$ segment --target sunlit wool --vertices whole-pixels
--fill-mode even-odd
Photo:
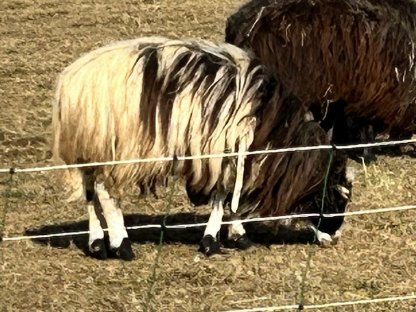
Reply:
[[[54,158],[67,164],[178,155],[199,155],[275,148],[293,146],[327,144],[331,140],[318,123],[305,117],[310,113],[298,99],[289,95],[258,61],[242,50],[229,44],[214,44],[207,41],[180,40],[152,37],[116,43],[86,54],[64,70],[59,78],[53,111],[54,145]],[[328,152],[311,151],[298,153],[249,156],[245,161],[241,196],[243,200],[241,213],[245,215],[254,213],[272,215],[290,213],[304,197],[320,192],[328,157]],[[189,197],[196,204],[206,203],[213,194],[220,192],[232,197],[236,183],[236,158],[212,158],[180,161],[172,168],[173,162],[154,162],[70,170],[66,182],[75,187],[75,196],[83,195],[83,178],[88,170],[95,181],[104,183],[113,198],[120,197],[129,185],[151,186],[157,181],[162,181],[172,172],[184,180]],[[331,209],[346,209],[345,205]],[[346,175],[341,170],[339,176]]]
[[[261,67],[240,50],[230,45],[215,45],[202,41],[179,41],[160,38],[144,38],[114,44],[94,51],[84,56],[65,69],[59,78],[54,109],[54,124],[55,134],[54,155],[68,164],[81,162],[102,161],[178,155],[200,155],[212,153],[222,153],[226,150],[236,151],[239,140],[246,137],[250,146],[256,125],[255,114],[262,104],[259,90],[266,81]],[[107,187],[119,193],[132,182],[149,183],[155,177],[168,175],[173,162],[153,162],[137,165],[109,166],[97,169],[97,176],[101,173]],[[222,158],[179,162],[176,170],[192,188],[208,194],[217,183],[230,184],[231,171],[222,169]]]

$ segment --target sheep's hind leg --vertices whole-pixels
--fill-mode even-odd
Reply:
[[[103,210],[104,217],[107,223],[110,245],[110,252],[111,252],[118,257],[124,260],[131,260],[135,257],[131,247],[131,243],[128,237],[126,229],[124,225],[124,221],[121,209],[117,206],[115,202],[108,193],[105,189],[103,184],[96,184],[96,193],[100,204]]]
[[[203,238],[200,243],[200,248],[199,250],[207,256],[214,255],[212,254],[220,253],[219,232],[221,228],[221,225],[224,212],[223,205],[225,199],[224,195],[217,194],[214,199],[213,204],[213,208],[205,230]]]
[[[94,180],[93,176],[91,172],[86,171],[80,172],[82,176],[83,195],[87,202],[87,206],[89,217],[89,233],[88,248],[86,252],[91,256],[98,259],[107,259],[107,252],[104,240],[104,232],[102,228],[100,220],[97,215],[97,211],[99,211],[100,207],[96,197],[94,186]]]
[[[89,229],[90,233],[89,235],[88,250],[91,256],[98,259],[107,259],[107,251],[105,246],[104,237],[104,232],[101,226],[100,221],[97,215],[95,210],[95,206],[92,202],[88,202],[87,206],[89,214]]]

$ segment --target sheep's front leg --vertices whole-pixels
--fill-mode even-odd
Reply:
[[[121,209],[117,206],[113,198],[112,199],[105,189],[103,184],[97,184],[96,188],[96,192],[98,199],[103,211],[103,214],[107,224],[110,244],[110,251],[120,258],[124,260],[132,260],[134,256],[125,226],[124,225],[124,221]]]
[[[223,216],[224,212],[223,206],[225,198],[225,195],[221,194],[217,194],[214,199],[212,204],[213,208],[205,230],[203,238],[200,244],[200,251],[207,256],[209,256],[220,252],[219,233],[221,226]]]
[[[228,226],[228,229],[227,240],[225,244],[227,248],[235,248],[241,250],[245,250],[253,246],[252,242],[248,237],[241,221],[235,220],[234,221],[234,222]]]
[[[228,227],[228,238],[226,242],[226,246],[230,248],[235,248],[243,250],[247,249],[252,246],[252,242],[248,238],[245,230],[241,222],[238,221],[236,213],[238,209],[239,205],[240,197],[243,186],[245,155],[243,154],[248,148],[248,142],[252,141],[252,136],[251,132],[249,135],[242,138],[239,144],[239,154],[237,159],[236,174],[236,178],[232,200],[231,205],[231,209],[232,219],[236,221]]]

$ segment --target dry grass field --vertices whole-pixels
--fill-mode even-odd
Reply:
[[[203,229],[169,231],[161,249],[153,287],[151,287],[154,265],[158,252],[159,231],[153,230],[131,231],[136,259],[130,263],[117,260],[98,261],[84,255],[86,236],[48,241],[7,241],[0,243],[0,311],[221,311],[299,303],[308,254],[313,253],[303,289],[305,304],[312,304],[394,296],[416,293],[416,211],[347,217],[341,241],[332,248],[321,248],[311,243],[313,234],[303,227],[275,230],[260,224],[248,226],[249,235],[256,244],[255,248],[242,252],[227,250],[222,254],[207,259],[196,251]],[[154,34],[182,37],[199,37],[222,41],[225,18],[241,4],[241,0],[183,0],[179,1],[147,0],[2,0],[0,6],[0,167],[45,165],[50,155],[51,100],[57,74],[68,64],[91,49],[116,40]],[[8,174],[0,175],[0,221],[5,217],[4,236],[11,236],[87,229],[87,211],[81,203],[67,204],[64,200],[64,191],[53,172],[16,174],[11,182]],[[396,157],[380,156],[378,162],[368,167],[366,176],[361,165],[351,162],[357,173],[350,210],[416,204],[416,160],[407,156]],[[168,201],[171,205],[167,222],[190,222],[207,220],[207,210],[193,210],[177,187],[172,196],[168,190],[157,198],[127,198],[124,207],[127,225],[160,223]],[[416,300],[402,302],[374,304],[323,309],[320,311],[416,311]]]

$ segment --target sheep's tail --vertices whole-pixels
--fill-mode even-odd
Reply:
[[[55,97],[53,101],[52,114],[52,139],[53,137],[52,146],[52,161],[55,165],[62,162],[60,155],[60,148],[59,150],[60,142],[61,128],[60,111],[61,109],[60,104],[61,92],[62,78],[63,77],[59,76],[56,88]]]

